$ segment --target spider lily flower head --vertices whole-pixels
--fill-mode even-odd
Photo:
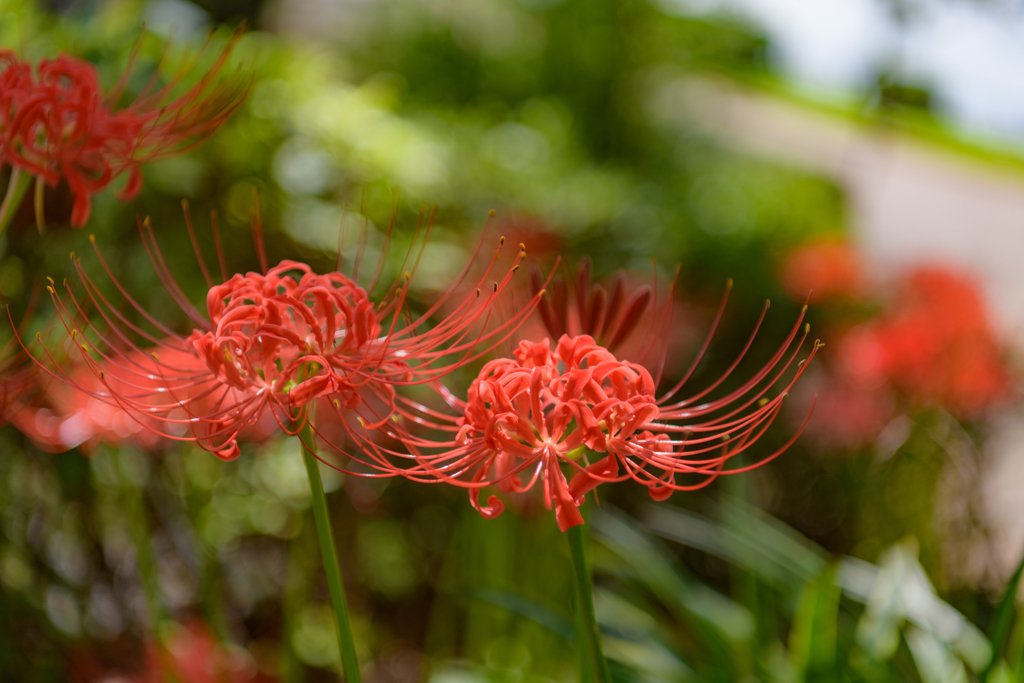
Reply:
[[[498,258],[497,251],[474,293],[455,305],[444,318],[428,329],[427,323],[463,281],[470,265],[441,298],[415,319],[407,312],[407,299],[415,267],[396,280],[382,300],[375,302],[370,297],[383,266],[379,263],[369,288],[339,271],[318,276],[309,265],[287,260],[267,269],[258,211],[254,217],[253,230],[263,271],[237,274],[215,285],[197,248],[200,268],[209,283],[205,315],[189,302],[167,267],[148,221],[140,222],[140,231],[152,262],[167,291],[195,326],[189,335],[180,335],[144,310],[117,279],[93,240],[95,254],[126,303],[159,332],[156,336],[134,323],[96,286],[78,259],[73,260],[86,297],[76,297],[67,281],[62,296],[52,283],[48,288],[61,321],[75,342],[77,365],[86,368],[92,379],[84,381],[47,351],[40,367],[58,381],[128,415],[131,420],[163,439],[191,441],[227,460],[238,456],[246,430],[265,423],[269,414],[284,431],[292,434],[308,420],[307,407],[322,398],[339,410],[364,408],[373,413],[362,421],[387,422],[394,408],[396,386],[434,383],[463,364],[481,357],[510,336],[536,304],[536,299],[509,321],[489,328],[486,321],[492,304],[509,285],[525,254],[522,250],[500,281],[488,279]],[[83,312],[90,306],[98,312],[92,321]],[[186,222],[194,238],[193,227],[186,211]]]
[[[618,358],[588,335],[562,335],[553,347],[547,338],[539,342],[521,341],[511,357],[489,361],[470,386],[465,400],[445,394],[456,415],[445,415],[410,401],[400,401],[402,419],[387,426],[388,434],[400,440],[410,454],[404,465],[391,465],[395,472],[417,481],[442,481],[468,489],[471,504],[488,519],[501,515],[505,506],[495,494],[481,505],[481,489],[493,485],[506,492],[524,492],[540,482],[545,504],[554,510],[561,531],[584,522],[578,508],[588,492],[601,484],[632,479],[646,487],[654,500],[664,500],[674,492],[703,488],[720,475],[743,472],[774,459],[793,443],[803,428],[778,450],[762,457],[758,463],[728,468],[729,460],[752,447],[777,417],[789,391],[822,345],[816,341],[805,360],[795,362],[809,331],[801,315],[785,340],[765,365],[740,386],[715,399],[708,396],[732,374],[751,345],[764,314],[739,357],[719,379],[687,399],[678,396],[706,350],[711,336],[683,378],[665,393],[657,394],[657,380],[645,366]],[[404,456],[365,439],[362,447],[381,464]],[[442,436],[420,435],[425,427]]]
[[[128,180],[119,198],[129,200],[138,194],[142,185],[141,164],[189,150],[206,139],[242,104],[248,89],[248,78],[237,73],[221,77],[228,59],[241,34],[241,27],[196,84],[180,94],[174,94],[194,63],[171,76],[165,86],[145,92],[124,108],[115,108],[135,64],[138,46],[119,82],[104,96],[95,65],[65,54],[40,61],[36,67],[7,50],[0,50],[0,165],[9,164],[16,174],[27,173],[37,178],[37,221],[41,210],[43,183],[55,188],[63,177],[75,198],[70,223],[78,228],[87,222],[91,211],[91,196],[107,187],[117,177],[127,172]]]
[[[264,275],[257,273],[237,274],[223,284],[212,287],[206,297],[211,329],[194,331],[186,342],[221,383],[242,391],[267,392],[285,406],[298,407],[320,396],[341,393],[348,408],[358,404],[353,377],[367,366],[367,346],[379,337],[381,329],[375,308],[366,291],[342,273],[316,274],[307,264],[285,260]],[[375,370],[384,375],[392,371],[400,377],[407,377],[406,363],[386,355]]]

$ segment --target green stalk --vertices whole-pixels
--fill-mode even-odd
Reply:
[[[0,208],[0,235],[4,231],[15,213],[23,198],[31,182],[32,177],[22,172],[20,168],[12,167],[9,185]]]
[[[593,604],[593,594],[592,575],[587,555],[587,542],[589,538],[586,525],[577,525],[567,530],[565,534],[569,544],[573,567],[573,580],[576,614],[575,622],[577,647],[581,649],[580,658],[580,679],[586,683],[610,683],[611,679],[609,668],[603,650]],[[586,667],[581,666],[586,663]]]
[[[330,600],[336,619],[338,641],[345,680],[349,683],[361,683],[360,672],[350,625],[345,594],[331,527],[326,500],[315,452],[315,439],[312,427],[308,420],[298,435],[303,446],[302,454],[306,468],[312,495],[312,507],[317,534],[323,560]]]

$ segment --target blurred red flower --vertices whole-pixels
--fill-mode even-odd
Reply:
[[[61,452],[76,448],[89,452],[100,444],[119,444],[129,442],[144,450],[166,446],[170,441],[164,434],[184,435],[189,431],[180,421],[188,416],[184,410],[167,413],[160,410],[166,385],[162,377],[164,367],[173,367],[178,372],[199,374],[207,369],[195,355],[175,350],[168,345],[158,351],[137,351],[117,360],[100,362],[102,378],[85,365],[77,364],[59,371],[66,381],[46,381],[39,395],[26,398],[10,412],[10,422],[44,451]],[[248,441],[264,441],[277,431],[277,422],[269,414],[246,426],[241,435]],[[113,396],[137,394],[148,395],[155,412],[149,416],[142,410],[131,412],[112,400]],[[190,396],[186,403],[198,411],[214,412],[214,396]],[[240,398],[236,391],[227,396],[228,404]]]
[[[1010,396],[1011,378],[1004,354],[991,325],[979,285],[968,275],[946,267],[932,265],[915,268],[898,280],[893,297],[874,319],[837,334],[830,371],[802,388],[818,394],[816,415],[808,430],[814,438],[831,447],[849,448],[871,442],[898,413],[900,403],[946,409],[957,418],[971,419]]]
[[[920,403],[945,407],[958,417],[970,417],[1005,398],[1009,389],[1009,377],[1003,354],[992,329],[979,287],[968,275],[938,266],[926,266],[912,271],[901,282],[891,306],[877,319],[850,331],[838,346],[842,371],[854,381],[869,385],[887,381],[898,391]]]
[[[498,234],[504,236],[509,243],[515,245],[521,244],[532,257],[538,257],[545,263],[549,257],[556,256],[562,247],[563,237],[557,232],[543,219],[532,215],[512,213],[507,215],[501,215],[494,221],[494,231]]]
[[[856,250],[848,243],[831,239],[815,239],[797,248],[786,257],[782,274],[782,282],[788,294],[798,300],[804,300],[810,295],[814,302],[833,298],[852,297],[859,295],[863,291],[864,266]]]
[[[54,188],[63,177],[75,198],[70,224],[82,227],[89,219],[92,195],[104,189],[112,180],[127,171],[129,179],[119,198],[126,200],[136,196],[142,185],[140,164],[186,151],[206,139],[241,105],[248,89],[247,79],[235,74],[222,79],[218,77],[242,32],[238,31],[196,85],[175,97],[175,92],[189,68],[171,77],[165,87],[143,94],[125,108],[114,109],[132,71],[135,56],[117,84],[106,94],[102,93],[95,65],[65,54],[40,61],[36,67],[7,50],[0,50],[0,165],[9,164],[16,173],[25,172]]]
[[[229,648],[219,643],[204,623],[194,621],[175,630],[164,646],[154,643],[149,643],[147,655],[147,671],[139,676],[129,679],[134,683],[163,683],[169,679],[192,683],[270,683],[275,679],[258,671],[256,664],[248,653],[240,648]]]
[[[810,438],[822,446],[835,449],[846,449],[859,447],[875,440],[886,425],[897,415],[897,406],[893,390],[887,383],[868,384],[852,380],[845,375],[818,371],[806,379],[794,401],[796,419],[803,419],[803,409],[814,399],[814,417],[807,426],[806,432]]]
[[[260,671],[252,656],[244,648],[228,646],[218,642],[205,623],[195,620],[183,625],[176,625],[164,642],[148,641],[142,670],[134,673],[107,670],[87,655],[76,658],[71,680],[86,683],[165,683],[171,681],[186,683],[273,683],[277,678]]]

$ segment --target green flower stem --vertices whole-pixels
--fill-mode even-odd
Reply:
[[[31,182],[32,176],[25,173],[19,168],[13,167],[11,172],[10,181],[2,203],[0,203],[0,234],[5,230],[20,204]]]
[[[573,580],[576,614],[575,623],[577,631],[577,647],[582,649],[580,664],[586,663],[588,671],[581,671],[580,679],[585,682],[610,683],[611,679],[608,665],[603,650],[593,604],[593,591],[591,570],[588,560],[587,548],[589,537],[586,525],[577,525],[567,530],[565,534],[569,544],[573,567]]]
[[[308,476],[312,495],[312,507],[317,534],[323,560],[330,600],[336,619],[338,640],[345,681],[349,683],[360,683],[361,679],[351,628],[349,623],[346,599],[329,517],[327,505],[315,451],[315,440],[312,425],[308,421],[298,435],[303,445],[302,453]]]

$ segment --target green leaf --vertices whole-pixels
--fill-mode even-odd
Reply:
[[[838,606],[842,591],[836,582],[837,566],[831,563],[801,591],[790,637],[790,654],[792,662],[802,681],[834,680],[835,674]]]
[[[1024,572],[1024,554],[1009,582],[995,614],[991,631],[992,655],[991,660],[979,677],[980,683],[986,683],[993,672],[996,665],[1005,655],[1011,632],[1011,628],[1018,612],[1016,604],[1016,597],[1021,577]]]
[[[629,572],[664,604],[676,618],[692,627],[700,639],[700,646],[715,659],[736,672],[749,671],[753,660],[754,623],[750,612],[723,595],[689,577],[655,541],[638,529],[633,521],[607,507],[595,513],[591,521],[595,535],[605,546],[624,561],[621,569]]]

